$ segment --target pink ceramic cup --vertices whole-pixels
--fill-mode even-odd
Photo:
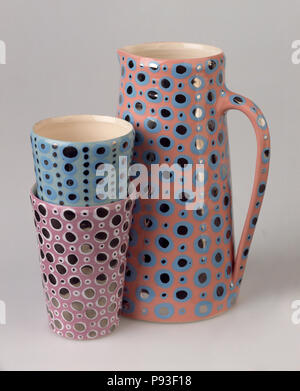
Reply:
[[[40,263],[50,328],[57,334],[70,339],[79,340],[95,339],[110,333],[119,325],[119,312],[123,294],[124,276],[126,265],[126,258],[132,214],[133,202],[130,198],[99,206],[83,207],[72,207],[55,205],[39,200],[36,196],[35,187],[31,192],[30,196],[33,208],[40,255]]]

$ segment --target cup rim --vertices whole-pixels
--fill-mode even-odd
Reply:
[[[125,203],[130,200],[134,203],[136,200],[129,195],[125,198],[122,198],[112,202],[102,203],[104,204],[85,206],[81,206],[66,204],[63,205],[51,203],[49,201],[43,200],[40,199],[37,194],[37,183],[34,183],[31,187],[29,192],[30,194],[31,199],[37,200],[37,202],[46,204],[48,207],[48,205],[53,209],[69,209],[81,211],[86,210],[92,210],[97,209],[102,207],[106,208],[113,209],[115,208],[117,204],[121,204]]]
[[[123,119],[117,117],[101,115],[79,114],[72,115],[49,117],[39,121],[34,124],[31,132],[33,136],[36,136],[42,138],[51,142],[79,144],[85,144],[107,142],[121,138],[128,135],[134,131],[133,125],[129,122]],[[47,135],[40,134],[42,129],[50,125],[50,126],[62,124],[79,124],[80,122],[84,122],[93,124],[97,123],[102,124],[110,124],[119,126],[122,130],[119,135],[115,136],[107,137],[103,138],[99,137],[95,137],[91,140],[87,140],[73,141],[73,140],[56,137],[51,137]]]
[[[150,60],[154,60],[160,62],[170,61],[171,62],[199,60],[216,58],[224,54],[222,49],[212,45],[203,44],[199,43],[185,42],[173,41],[160,41],[156,42],[149,42],[138,44],[131,45],[127,45],[117,50],[119,53],[123,53],[137,58],[144,58]],[[179,56],[173,57],[164,56],[146,55],[152,50],[159,50],[165,49],[170,51],[172,47],[175,51],[175,49],[180,50],[187,53],[186,55]],[[199,54],[195,55],[187,55],[190,50],[199,51]]]

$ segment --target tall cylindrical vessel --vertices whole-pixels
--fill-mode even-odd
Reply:
[[[211,46],[169,42],[124,47],[118,52],[121,69],[121,77],[118,116],[132,123],[136,131],[134,161],[145,164],[150,171],[153,164],[178,164],[182,167],[192,163],[193,186],[200,182],[204,188],[204,203],[189,211],[186,206],[193,201],[193,189],[184,188],[177,198],[171,191],[169,199],[139,199],[136,203],[130,241],[123,312],[129,317],[151,321],[166,322],[188,322],[211,317],[226,311],[234,303],[239,291],[255,227],[264,195],[267,179],[270,154],[270,143],[267,123],[261,111],[251,100],[228,90],[224,82],[225,60],[223,51]],[[225,114],[228,109],[237,109],[246,114],[254,128],[257,141],[257,153],[256,170],[251,200],[237,254],[234,253],[229,148]],[[204,165],[204,171],[197,172],[195,164]],[[170,178],[177,183],[183,179],[175,176]],[[160,186],[165,179],[162,171],[160,175]]]

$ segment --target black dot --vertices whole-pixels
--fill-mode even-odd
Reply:
[[[226,195],[224,198],[224,201],[223,202],[225,206],[228,206],[229,202],[229,196]]]
[[[168,109],[164,108],[161,110],[161,113],[162,117],[166,118],[170,117],[171,113]]]
[[[75,194],[69,194],[68,197],[69,200],[73,201],[77,198]]]
[[[133,202],[131,201],[133,200],[128,200],[126,203],[125,209],[128,211],[129,211],[131,207]]]
[[[207,127],[209,131],[214,132],[215,130],[216,124],[215,126],[215,121],[213,120],[209,120],[207,123]]]
[[[178,235],[185,236],[188,232],[188,228],[186,226],[182,225],[180,225],[179,227],[178,225],[177,231]]]
[[[73,170],[73,165],[68,163],[63,167],[65,167],[65,171],[70,172]]]
[[[75,286],[79,284],[80,284],[81,281],[80,280],[78,277],[71,277],[70,280],[69,279],[71,285]]]
[[[54,246],[55,251],[60,254],[63,254],[65,252],[65,248],[61,245],[62,244],[56,243]]]
[[[236,104],[240,104],[243,103],[243,99],[241,97],[237,96],[236,95],[233,99],[233,100]]]
[[[215,97],[213,92],[211,91],[210,90],[207,94],[207,99],[210,103],[211,102],[214,100],[214,96]]]
[[[106,281],[107,280],[107,276],[106,275],[102,273],[103,274],[98,275],[96,278],[97,281],[102,282]]]
[[[186,101],[186,97],[182,94],[177,94],[175,97],[175,101],[179,104],[184,104]]]
[[[138,73],[137,76],[138,81],[143,82],[144,82],[146,78],[144,74],[142,73]]]
[[[59,291],[59,292],[61,296],[65,296],[69,294],[69,293],[68,289],[64,288],[61,288]]]
[[[205,239],[201,238],[198,240],[198,247],[202,249],[204,249],[206,247],[206,243]]]
[[[113,248],[117,247],[119,243],[119,239],[117,238],[115,238],[110,241],[110,246]]]
[[[108,214],[109,213],[107,209],[101,207],[97,209],[96,213],[99,218],[105,218]]]
[[[218,251],[215,255],[215,261],[218,263],[222,261],[222,254],[219,252]]]
[[[186,158],[180,157],[181,158],[178,158],[177,162],[183,169],[187,163],[188,165],[188,160]]]
[[[118,262],[118,260],[116,259],[112,259],[114,260],[111,260],[109,264],[111,268],[115,268],[117,266]]]
[[[120,215],[117,215],[113,217],[112,220],[112,224],[116,226],[120,224],[122,219]]]
[[[76,218],[76,216],[74,212],[70,210],[65,210],[63,214],[66,220],[71,221]]]
[[[156,71],[159,67],[159,65],[154,63],[151,63],[149,66],[150,69],[154,71]]]
[[[148,128],[153,130],[154,129],[155,129],[157,125],[155,121],[151,120],[148,120],[147,122],[147,126]]]
[[[177,65],[176,68],[176,72],[179,74],[184,74],[186,71],[187,70],[185,66],[181,65]]]
[[[185,135],[187,131],[187,128],[183,125],[177,125],[176,128],[176,132],[181,135]]]
[[[96,232],[95,239],[99,241],[104,241],[106,240],[108,236],[106,232],[98,232],[97,234]]]
[[[154,162],[156,160],[156,156],[154,152],[148,152],[146,156],[147,161],[152,162]]]
[[[249,252],[249,249],[248,248],[244,250],[243,254],[246,258]]]
[[[161,87],[167,89],[171,86],[171,84],[169,80],[167,79],[162,79],[161,82]]]
[[[135,107],[137,111],[141,111],[143,108],[143,104],[140,102],[136,102],[135,105]]]
[[[161,145],[166,148],[170,147],[171,143],[171,140],[170,139],[166,137],[162,137],[159,142],[160,142]]]
[[[68,146],[63,149],[63,155],[68,158],[75,158],[78,154],[78,152],[76,148],[72,146]]]
[[[165,203],[162,203],[159,208],[162,213],[167,213],[170,209],[169,205]]]
[[[265,184],[261,184],[259,187],[259,192],[260,194],[264,193],[266,185],[265,187]]]
[[[199,282],[202,284],[206,282],[207,278],[207,274],[205,273],[200,273],[198,277]]]
[[[149,90],[147,94],[150,99],[152,100],[156,100],[158,97],[158,92],[153,90]]]
[[[159,245],[163,248],[167,248],[169,246],[169,242],[166,238],[162,237],[160,237],[159,240]]]
[[[105,153],[105,148],[103,147],[98,147],[100,148],[97,148],[96,152],[98,152],[96,153],[100,155]]]
[[[54,261],[54,258],[52,254],[50,253],[46,253],[46,259],[51,263],[55,262]]]
[[[216,66],[217,65],[215,61],[214,60],[210,60],[208,63],[208,68],[211,70],[213,70]]]
[[[128,86],[127,88],[127,92],[130,96],[132,94],[133,90],[132,86]]]
[[[54,275],[53,274],[49,274],[48,278],[51,284],[56,285],[57,283],[57,281]]]
[[[222,296],[224,292],[224,288],[221,286],[219,286],[216,291],[217,296],[220,297]]]
[[[56,268],[59,274],[63,275],[66,274],[67,271],[65,267],[59,264],[59,265],[56,266]]]
[[[76,237],[73,233],[69,232],[67,232],[65,236],[65,237],[67,241],[72,243],[72,242],[76,241]]]
[[[189,295],[188,294],[186,291],[182,290],[178,291],[176,293],[176,298],[180,300],[182,300],[187,299],[185,298]]]
[[[98,262],[103,262],[107,260],[107,255],[104,253],[99,253],[96,258]]]
[[[50,237],[50,232],[45,228],[43,228],[42,231],[43,236],[47,239],[51,238]]]
[[[187,260],[183,258],[182,258],[178,260],[178,266],[181,267],[185,267],[187,264]]]
[[[87,220],[83,220],[82,222],[81,220],[79,227],[80,225],[80,229],[84,230],[88,230],[92,228],[92,226],[91,222]]]
[[[257,222],[257,217],[254,217],[252,220],[252,225],[255,226]]]
[[[38,208],[39,212],[44,216],[46,216],[47,212],[44,206],[43,205],[39,205]]]
[[[53,217],[50,221],[52,227],[57,230],[61,229],[62,225],[60,221],[54,218]]]
[[[162,273],[160,276],[160,278],[161,282],[165,284],[169,283],[170,279],[169,275],[166,273]]]
[[[35,219],[36,217],[37,222],[40,222],[41,219],[37,211],[35,211],[34,213],[35,215]]]

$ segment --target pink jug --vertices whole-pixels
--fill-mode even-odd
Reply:
[[[227,311],[234,303],[238,295],[266,186],[270,155],[270,138],[266,120],[260,109],[249,99],[230,91],[225,84],[225,58],[222,50],[208,45],[170,42],[163,42],[128,46],[118,51],[121,70],[121,77],[118,116],[132,123],[136,131],[134,161],[145,164],[149,169],[152,163],[177,163],[184,168],[186,164],[204,163],[204,205],[193,210],[187,210],[186,204],[191,201],[190,194],[183,192],[177,200],[174,195],[169,199],[138,199],[135,206],[133,224],[131,230],[123,305],[123,314],[132,318],[160,322],[189,322],[212,317]],[[257,155],[255,176],[251,199],[239,246],[235,255],[233,241],[230,166],[226,112],[231,109],[241,110],[249,119],[255,131],[257,143]]]

